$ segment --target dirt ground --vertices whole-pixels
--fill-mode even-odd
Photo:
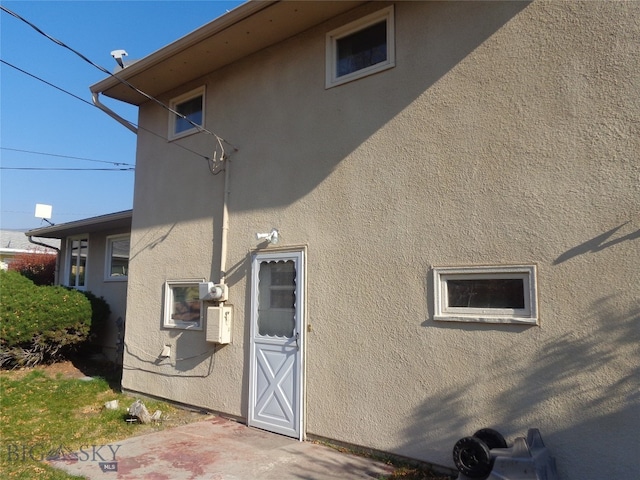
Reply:
[[[110,363],[98,362],[81,358],[58,362],[48,365],[42,365],[31,368],[18,368],[11,370],[3,370],[2,375],[12,379],[20,379],[33,370],[41,370],[48,376],[52,378],[78,379],[87,377],[100,376],[107,379],[114,391],[119,393],[120,380],[116,369]],[[175,406],[162,416],[159,424],[141,426],[142,430],[173,427],[203,420],[210,416],[210,413]],[[122,399],[119,405],[126,408],[128,404],[123,405]],[[131,396],[131,403],[135,402],[135,397]],[[148,403],[142,397],[143,403]]]
[[[75,360],[73,361],[68,360],[47,365],[40,365],[33,367],[18,368],[6,370],[2,370],[3,374],[12,379],[19,379],[23,377],[33,370],[41,370],[48,376],[55,378],[60,374],[62,378],[81,378],[100,374],[102,377],[110,369],[104,364],[94,362]]]
[[[75,365],[70,361],[65,361],[39,367],[36,368],[43,370],[47,375],[55,378],[60,374],[64,378],[82,378],[90,375],[82,371],[79,367]]]

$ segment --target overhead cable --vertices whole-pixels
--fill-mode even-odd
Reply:
[[[26,71],[4,60],[0,59],[0,62],[21,72],[22,73],[27,75],[42,82],[71,96],[89,105],[94,106],[92,103],[80,97],[61,88]]]
[[[119,168],[69,168],[47,167],[0,167],[0,170],[19,170],[42,171],[133,171],[136,169],[133,167]]]
[[[120,162],[113,162],[102,160],[93,159],[87,158],[56,154],[51,153],[39,152],[27,150],[5,147],[0,147],[1,150],[4,150],[17,152],[33,154],[49,156],[70,159],[87,161],[94,162],[111,164],[117,166],[125,166],[134,167],[134,165],[126,163]]]
[[[103,67],[95,63],[78,51],[59,40],[49,35],[35,25],[18,14],[0,5],[0,9],[20,20],[31,27],[39,33],[60,46],[70,51],[82,59],[102,72],[114,78],[121,83],[127,86],[146,98],[154,102],[170,112],[186,121],[201,132],[209,134],[216,138],[222,148],[222,141],[237,150],[235,146],[216,134],[197,124],[187,117],[171,108],[159,100],[134,86],[129,82],[119,77]]]
[[[94,108],[99,108],[94,104],[68,91],[49,82],[14,65],[1,59],[0,62],[5,64],[17,70],[62,92]],[[202,154],[180,144],[181,143],[172,142],[171,144],[204,159],[211,164],[212,159],[208,156]],[[166,137],[136,124],[128,120],[126,121],[136,128],[145,131],[153,135],[166,141],[169,141]]]

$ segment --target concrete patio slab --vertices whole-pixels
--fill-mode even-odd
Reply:
[[[359,456],[342,453],[328,447],[308,442],[299,442],[290,438],[248,427],[240,423],[219,417],[212,417],[206,420],[174,428],[135,437],[103,446],[87,447],[76,453],[77,459],[58,460],[48,462],[53,466],[74,475],[81,475],[91,480],[121,479],[176,480],[263,480],[327,480],[334,479],[347,480],[380,478],[393,472],[393,468],[383,463]]]

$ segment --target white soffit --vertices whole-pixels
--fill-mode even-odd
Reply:
[[[157,96],[192,80],[297,34],[366,2],[360,1],[280,1],[276,2],[250,2],[246,3],[150,55],[118,72],[118,76],[150,95]],[[138,106],[147,99],[112,77],[91,86],[91,90]]]

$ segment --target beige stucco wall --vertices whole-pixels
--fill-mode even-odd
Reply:
[[[383,73],[325,91],[324,84],[325,32],[382,5],[366,6],[165,95],[164,101],[202,84],[207,84],[207,127],[237,146],[230,163],[229,303],[234,305],[233,344],[215,347],[205,342],[203,332],[162,329],[163,282],[168,279],[199,278],[218,281],[223,175],[211,176],[204,160],[141,129],[137,159],[123,387],[241,417],[247,416],[250,254],[256,247],[255,233],[279,228],[282,245],[307,245],[307,269],[306,432],[452,467],[451,450],[456,440],[489,425],[512,439],[537,426],[556,459],[562,479],[631,478],[639,469],[637,432],[640,428],[638,388],[640,255],[639,74],[640,2],[409,2],[396,4],[396,67]],[[433,321],[433,265],[537,264],[540,326],[445,323]],[[167,113],[155,104],[141,107],[140,125],[163,136],[167,130]],[[208,156],[215,145],[213,137],[199,133],[178,143]],[[173,345],[173,358],[157,362],[164,344]]]

